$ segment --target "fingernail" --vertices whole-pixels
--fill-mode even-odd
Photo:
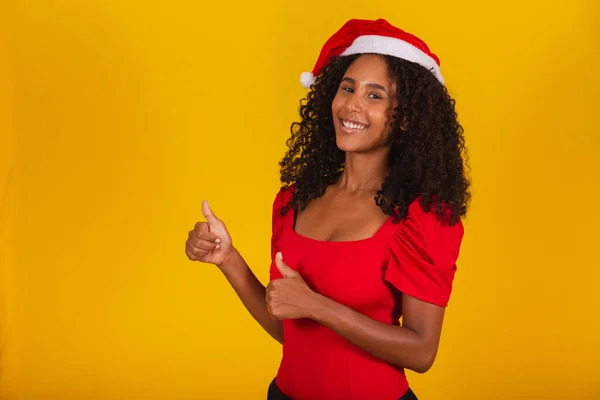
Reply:
[[[281,252],[279,252],[275,255],[280,259],[282,259],[282,255]]]
[[[216,246],[216,249],[219,249],[220,247],[220,246],[218,243]]]
[[[222,240],[218,238],[214,241],[217,243],[220,243],[221,241]]]

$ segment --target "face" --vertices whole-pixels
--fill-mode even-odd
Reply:
[[[393,110],[397,103],[395,82],[389,75],[387,62],[379,55],[361,55],[348,68],[342,80],[332,104],[332,113],[336,137],[337,146],[343,151],[350,152],[362,152],[385,151],[384,143],[390,133]]]

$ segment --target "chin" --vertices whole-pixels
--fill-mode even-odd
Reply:
[[[338,148],[342,151],[347,152],[357,152],[368,147],[367,143],[364,143],[364,140],[360,140],[359,138],[345,137],[337,135],[336,138],[336,144]]]
[[[378,153],[389,151],[389,150],[381,140],[376,140],[366,135],[362,136],[358,135],[349,135],[344,133],[340,134],[336,134],[336,144],[339,150],[349,153]]]

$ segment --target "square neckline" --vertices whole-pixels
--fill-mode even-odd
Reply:
[[[339,241],[339,240],[334,241],[317,239],[302,235],[295,231],[295,226],[297,214],[296,211],[293,207],[290,207],[286,222],[285,224],[289,231],[291,231],[292,235],[301,240],[311,243],[320,244],[343,245],[367,243],[377,239],[380,236],[387,230],[388,225],[392,224],[394,217],[390,216],[382,223],[374,233],[374,234],[368,237],[360,239]]]

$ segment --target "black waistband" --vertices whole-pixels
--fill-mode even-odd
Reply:
[[[274,378],[268,389],[267,400],[294,400],[282,392],[276,384],[276,380]],[[397,400],[418,400],[416,396],[413,391],[409,388],[407,392]]]

